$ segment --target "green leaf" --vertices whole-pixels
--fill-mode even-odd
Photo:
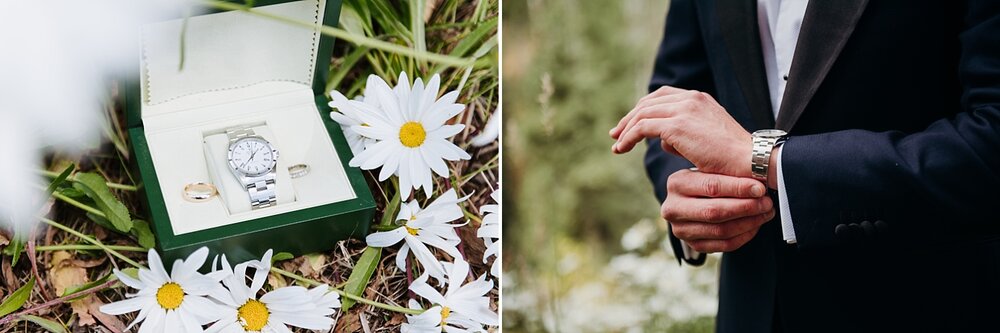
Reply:
[[[111,222],[107,219],[104,217],[89,212],[85,214],[90,220],[103,227],[110,230],[115,230],[115,228]]]
[[[76,182],[73,186],[82,191],[89,197],[93,199],[98,209],[102,211],[113,226],[115,230],[122,232],[127,232],[132,229],[133,225],[130,215],[125,205],[112,194],[106,184],[106,180],[102,177],[93,173],[78,173],[75,178]]]
[[[72,172],[75,169],[75,165],[71,163],[68,167],[54,179],[49,185],[46,190],[46,197],[51,195],[67,178]]]
[[[16,234],[14,234],[7,247],[3,248],[3,254],[11,256],[11,266],[16,265],[21,254],[24,250],[25,246],[25,241],[20,237]]]
[[[294,257],[291,253],[285,252],[281,252],[274,254],[271,259],[272,264],[276,262],[286,260],[293,259]]]
[[[149,249],[155,247],[155,237],[151,230],[150,226],[148,222],[144,220],[137,219],[132,221],[133,223],[133,227],[131,231],[132,235],[136,236],[138,242],[140,246],[148,250]]]
[[[56,333],[68,333],[67,329],[61,324],[57,322],[51,320],[36,316],[30,315],[24,315],[18,318],[29,321],[34,323],[40,326],[49,332]]]
[[[362,296],[363,291],[367,288],[368,283],[381,258],[381,248],[371,247],[367,247],[353,269],[344,288],[344,291],[353,295]],[[354,300],[346,297],[342,299],[342,311],[347,311],[355,304]]]
[[[12,293],[0,305],[0,317],[7,315],[21,308],[28,299],[35,284],[35,280],[32,276],[27,283]]]
[[[65,196],[78,200],[86,197],[85,193],[73,187],[57,187],[56,191]]]
[[[398,190],[397,190],[393,197],[384,210],[382,220],[379,226],[388,226],[392,224],[395,220],[397,210],[400,205],[400,194]],[[393,179],[393,183],[395,184],[395,179]]]

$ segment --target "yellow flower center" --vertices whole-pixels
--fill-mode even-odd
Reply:
[[[426,132],[422,124],[418,122],[407,122],[400,127],[399,136],[400,142],[405,146],[411,148],[421,147],[426,138]]]
[[[441,325],[442,327],[446,326],[446,321],[449,316],[451,311],[449,307],[442,307],[441,314]]]
[[[405,226],[405,228],[409,234],[413,235],[414,236],[418,235],[419,231],[419,229],[412,228],[407,226]]]
[[[176,283],[170,282],[161,286],[156,293],[156,298],[159,305],[164,309],[171,310],[178,308],[181,304],[185,295],[184,290]]]
[[[255,300],[248,300],[245,304],[238,308],[238,316],[245,331],[261,331],[267,323],[269,318],[269,312],[266,306],[262,302]]]

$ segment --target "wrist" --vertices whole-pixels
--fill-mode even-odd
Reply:
[[[778,174],[777,170],[778,168],[778,155],[781,149],[781,145],[776,145],[772,150],[770,157],[769,165],[770,165],[768,172],[766,186],[771,189],[777,190],[778,186],[777,184]]]
[[[766,129],[756,131],[752,134],[750,170],[752,178],[759,180],[769,187],[775,187],[776,181],[777,156],[778,148],[784,141],[787,133],[781,130],[773,129]]]

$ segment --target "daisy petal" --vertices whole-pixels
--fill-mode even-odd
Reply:
[[[402,271],[406,271],[406,260],[408,256],[409,252],[409,247],[405,242],[401,247],[399,251],[396,255],[396,264],[398,268]]]
[[[426,283],[428,275],[424,274],[410,285],[409,289],[418,295],[436,304],[441,304],[446,302],[445,297],[438,292],[432,287]]]
[[[166,313],[162,308],[157,307],[151,311],[140,327],[139,332],[140,333],[164,332],[164,329]],[[135,323],[129,325],[126,329],[127,332]]]
[[[369,246],[376,247],[387,247],[396,244],[405,237],[408,233],[405,228],[401,228],[393,229],[393,230],[381,232],[377,232],[370,234],[366,237],[366,242]]]
[[[438,93],[440,88],[440,75],[435,73],[429,81],[428,81],[423,93],[424,95],[421,100],[422,102],[419,108],[426,110],[434,103],[437,98]]]
[[[120,315],[141,310],[148,299],[138,297],[136,298],[131,298],[103,305],[99,308],[101,312],[112,315]]]
[[[169,281],[169,276],[165,270],[161,259],[155,250],[150,249],[147,256],[148,264],[149,268],[153,275],[157,280],[152,282],[157,282],[156,285],[162,284],[167,281]]]
[[[114,269],[113,272],[116,277],[124,284],[134,289],[142,289],[146,286],[141,280],[137,280],[126,274],[117,269]]]
[[[441,177],[449,177],[449,169],[444,160],[437,156],[431,156],[432,152],[428,149],[419,149],[420,152],[424,160],[437,175]]]

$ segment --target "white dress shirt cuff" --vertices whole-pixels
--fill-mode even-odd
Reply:
[[[783,149],[779,146],[777,150],[776,161],[775,165],[776,169],[780,218],[782,235],[783,239],[789,244],[796,244],[796,238],[793,224],[788,202],[787,193],[785,186],[781,164],[782,153]]]

